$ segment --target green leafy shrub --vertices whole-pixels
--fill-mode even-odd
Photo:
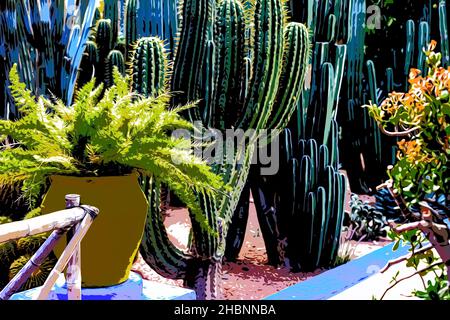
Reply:
[[[96,88],[94,78],[78,92],[74,104],[70,107],[65,106],[61,101],[51,102],[43,97],[35,98],[20,81],[15,67],[10,73],[11,91],[22,117],[16,121],[0,120],[0,141],[8,136],[18,143],[14,147],[4,149],[0,154],[0,184],[10,185],[22,182],[22,192],[31,207],[35,205],[37,198],[50,175],[96,176],[128,174],[135,171],[148,176],[154,176],[169,186],[206,226],[207,222],[195,197],[196,192],[207,194],[214,196],[221,190],[223,185],[220,177],[214,174],[203,160],[193,155],[191,149],[179,147],[186,146],[186,139],[171,137],[171,131],[177,129],[193,130],[193,124],[182,119],[178,112],[194,107],[195,103],[169,109],[170,94],[164,93],[156,97],[144,98],[129,92],[129,79],[121,76],[116,68],[114,75],[114,85],[105,91],[102,84]]]
[[[448,250],[450,243],[450,211],[447,203],[450,189],[450,68],[441,68],[442,54],[433,52],[437,43],[433,40],[424,53],[427,57],[427,74],[423,75],[420,70],[411,69],[409,77],[410,90],[405,93],[392,92],[380,106],[374,105],[368,106],[370,114],[377,121],[384,134],[403,139],[398,142],[397,162],[388,171],[393,187],[391,191],[396,198],[403,216],[412,222],[393,227],[393,232],[389,235],[395,242],[393,249],[397,250],[401,243],[410,245],[410,254],[406,259],[406,265],[414,270],[422,280],[424,291],[414,290],[414,294],[419,297],[433,300],[450,298],[449,269],[450,254]],[[392,284],[383,295],[397,284],[411,277],[399,278],[397,274],[393,279]],[[434,275],[435,279],[426,283],[424,277],[428,275]],[[436,248],[437,254],[431,249]]]
[[[0,216],[0,225],[3,224],[12,222],[12,220],[8,217],[4,216]]]
[[[409,80],[410,88],[407,93],[392,92],[380,106],[374,105],[368,106],[370,114],[379,124],[384,133],[394,136],[402,137],[398,144],[397,162],[390,169],[388,173],[394,184],[394,192],[404,197],[410,207],[425,199],[427,195],[437,193],[449,194],[450,188],[450,96],[449,92],[450,70],[440,66],[442,57],[440,53],[433,52],[437,42],[432,42],[429,49],[426,53],[429,71],[427,75],[422,76],[420,71],[416,69],[411,69]]]

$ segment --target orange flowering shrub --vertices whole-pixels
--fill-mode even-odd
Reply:
[[[398,142],[397,163],[389,171],[389,175],[394,182],[394,186],[401,195],[412,205],[416,204],[426,195],[437,193],[448,195],[450,188],[450,95],[450,68],[444,68],[440,66],[442,55],[434,52],[436,42],[432,41],[426,52],[428,69],[427,75],[423,75],[421,71],[416,69],[411,69],[409,80],[410,87],[408,92],[404,93],[391,92],[380,106],[374,105],[367,106],[370,114],[377,122],[384,133],[402,139]]]

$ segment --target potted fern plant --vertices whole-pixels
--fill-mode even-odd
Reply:
[[[0,120],[0,142],[7,138],[15,142],[11,146],[0,151],[0,185],[22,184],[22,193],[31,207],[35,207],[45,185],[51,184],[41,205],[43,214],[61,209],[65,193],[80,193],[82,201],[98,207],[102,213],[96,221],[82,243],[81,254],[83,287],[112,286],[126,281],[143,233],[148,205],[141,188],[145,183],[144,179],[156,179],[166,184],[193,210],[198,212],[198,219],[202,219],[201,210],[195,199],[195,192],[214,194],[222,188],[222,182],[201,159],[197,158],[186,148],[177,148],[182,141],[171,136],[171,130],[180,128],[192,129],[192,124],[182,119],[178,112],[194,106],[189,105],[172,109],[168,108],[170,97],[166,92],[155,97],[145,98],[130,93],[128,79],[115,72],[113,86],[105,90],[102,85],[95,87],[95,79],[86,84],[77,94],[74,104],[69,108],[60,101],[50,101],[42,97],[35,98],[20,80],[16,68],[10,72],[11,91],[22,117],[16,121]]]

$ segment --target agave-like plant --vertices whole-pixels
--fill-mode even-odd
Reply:
[[[179,113],[189,108],[195,107],[195,103],[169,109],[170,94],[164,93],[156,97],[145,98],[130,92],[129,79],[120,75],[118,71],[114,71],[114,85],[104,91],[103,84],[95,88],[95,78],[80,89],[72,106],[68,107],[58,100],[50,101],[43,97],[35,98],[20,79],[15,67],[10,73],[11,91],[22,117],[18,121],[0,120],[0,142],[7,138],[15,142],[0,150],[0,185],[8,185],[21,184],[23,193],[32,208],[35,204],[50,175],[96,176],[127,174],[136,171],[145,176],[151,176],[168,185],[195,214],[198,218],[206,222],[195,196],[199,192],[214,195],[222,189],[223,184],[221,178],[213,173],[203,160],[195,156],[189,148],[185,148],[187,140],[171,136],[172,130],[181,129],[193,130],[193,126],[190,122],[183,120]]]

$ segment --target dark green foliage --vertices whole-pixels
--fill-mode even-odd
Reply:
[[[359,240],[363,238],[368,241],[377,240],[381,237],[385,237],[387,234],[388,224],[386,216],[375,207],[359,199],[358,195],[352,194],[350,205],[351,211],[349,218],[349,224],[355,232],[353,237],[355,240]]]
[[[113,39],[117,39],[119,34],[120,19],[119,18],[119,5],[118,0],[103,0],[104,4],[104,19],[109,19],[111,23],[111,27],[112,37]]]
[[[417,297],[424,300],[450,300],[450,293],[448,289],[448,281],[446,276],[442,272],[442,276],[437,277],[433,280],[428,280],[426,287],[424,291],[420,290],[413,291],[413,294]]]
[[[77,83],[78,86],[81,87],[88,83],[96,74],[96,69],[99,64],[99,57],[97,45],[94,41],[87,41],[85,50],[80,66]]]

